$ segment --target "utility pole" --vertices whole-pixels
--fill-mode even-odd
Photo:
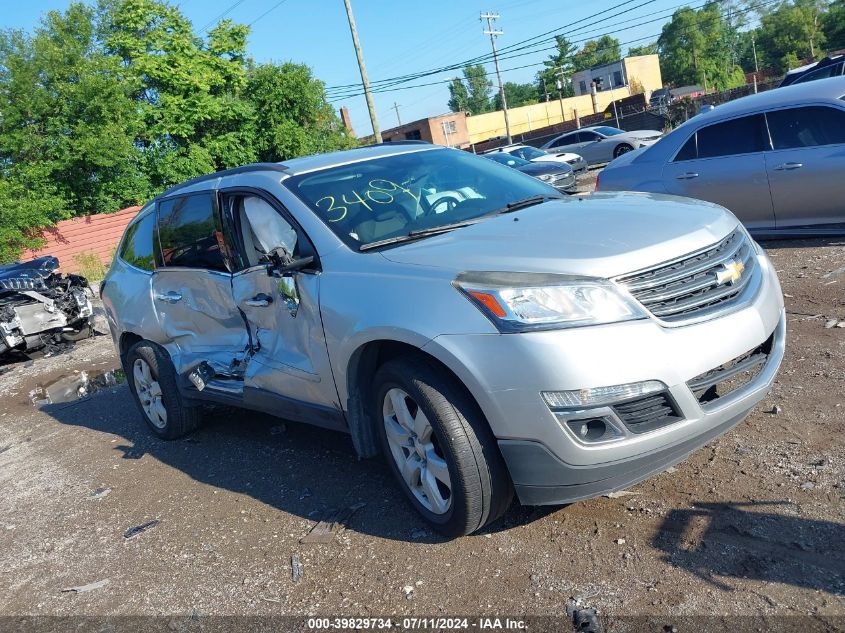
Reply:
[[[364,61],[351,4],[351,0],[344,0],[345,7],[358,63],[367,104],[372,125],[374,138],[376,143],[382,143],[382,138],[373,101]]]
[[[500,97],[502,103],[505,123],[507,144],[512,144],[512,138],[508,114],[508,109],[498,61],[495,39],[498,35],[502,35],[503,31],[493,29],[493,20],[499,19],[499,14],[487,13],[480,13],[480,21],[487,20],[487,29],[482,32],[490,36],[494,63],[498,82]]]
[[[752,45],[753,55],[755,66],[755,73],[759,73],[758,58],[757,59],[755,40],[753,36],[753,34],[751,38]]]
[[[395,110],[398,124],[400,126],[402,125],[400,116],[399,111],[399,105],[395,102],[394,101],[393,108]]]

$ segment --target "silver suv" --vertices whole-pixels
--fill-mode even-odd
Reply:
[[[610,194],[566,197],[545,183],[488,160],[456,150],[403,142],[230,170],[195,179],[170,190],[145,206],[128,228],[101,290],[113,336],[142,414],[153,433],[168,440],[196,428],[206,402],[234,405],[349,433],[360,457],[384,454],[406,496],[426,519],[448,536],[470,533],[500,517],[516,494],[523,504],[562,504],[623,488],[667,468],[740,422],[769,390],[784,354],[783,297],[772,264],[731,213],[713,204],[660,195]]]

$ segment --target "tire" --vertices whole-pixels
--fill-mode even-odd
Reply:
[[[93,335],[93,328],[91,322],[87,320],[77,330],[71,331],[61,332],[60,336],[63,341],[70,342],[77,342],[89,338]]]
[[[447,536],[467,535],[497,520],[509,507],[513,498],[513,487],[495,439],[481,412],[464,387],[436,363],[420,356],[405,356],[387,362],[377,370],[373,384],[373,411],[384,454],[403,491],[417,511],[438,531]],[[417,430],[424,418],[429,424],[430,432],[418,436],[411,432],[405,446],[401,438],[406,429],[399,423],[402,402],[413,418],[405,420]],[[406,465],[423,463],[422,467],[408,467],[409,480],[420,483],[413,486],[407,482],[400,469],[400,459]],[[444,461],[449,484],[443,482]],[[446,508],[442,503],[448,492]]]
[[[129,385],[135,401],[147,425],[154,434],[160,438],[169,440],[183,437],[197,428],[200,421],[200,407],[185,404],[180,395],[177,386],[175,369],[166,351],[159,346],[148,341],[140,341],[129,349],[124,360],[124,367]],[[149,373],[150,384],[144,385],[146,378],[137,376],[136,370],[144,374],[143,367],[145,363]],[[164,420],[160,415],[163,410]],[[151,403],[145,406],[144,401]]]
[[[619,144],[614,150],[613,157],[617,158],[623,154],[633,150],[634,149],[631,145],[626,143]]]

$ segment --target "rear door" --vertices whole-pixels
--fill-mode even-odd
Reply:
[[[157,318],[178,373],[183,374],[202,361],[207,361],[218,372],[227,373],[234,358],[242,358],[247,347],[247,330],[233,299],[230,244],[225,238],[215,192],[202,192],[173,197],[160,201],[157,208],[160,249],[151,283]]]
[[[547,149],[550,150],[555,150],[559,152],[565,152],[580,153],[576,150],[580,147],[578,132],[573,132],[562,137],[553,142]]]
[[[307,237],[275,198],[262,190],[227,190],[223,198],[224,213],[234,227],[240,260],[232,284],[233,301],[242,312],[250,327],[254,350],[244,373],[244,404],[252,408],[267,410],[279,416],[339,429],[344,424],[331,371],[319,308],[319,281],[317,254]],[[295,259],[314,256],[315,262],[301,271],[283,274],[273,265],[261,237],[271,235],[283,235],[291,247],[290,255]]]
[[[778,228],[845,223],[845,184],[842,179],[845,174],[845,110],[833,106],[813,105],[802,107],[782,109],[766,113],[773,149],[765,157],[777,224]]]
[[[717,123],[700,128],[688,140],[671,162],[664,165],[663,176],[665,189],[669,193],[710,201],[727,207],[750,229],[772,228],[776,225],[766,168],[765,151],[769,147],[763,114],[755,114]]]
[[[591,130],[583,130],[578,132],[579,143],[577,145],[577,149],[572,151],[581,155],[590,164],[602,162],[607,162],[612,159],[612,149],[602,142],[606,138]]]

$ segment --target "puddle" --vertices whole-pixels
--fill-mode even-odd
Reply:
[[[37,384],[35,388],[28,393],[32,403],[37,406],[73,402],[89,396],[102,390],[116,386],[125,382],[126,378],[123,370],[119,368],[108,370],[80,371],[58,377],[48,382]]]

